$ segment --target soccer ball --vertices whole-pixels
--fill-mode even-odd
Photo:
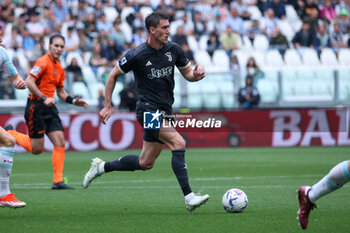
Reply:
[[[227,191],[226,192],[222,198],[222,204],[224,208],[227,212],[233,213],[237,213],[241,212],[245,210],[248,204],[248,198],[247,196],[242,190],[238,189],[231,189]]]

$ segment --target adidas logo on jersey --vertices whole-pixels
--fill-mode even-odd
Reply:
[[[146,66],[148,66],[152,65],[152,64],[149,60],[146,64]]]

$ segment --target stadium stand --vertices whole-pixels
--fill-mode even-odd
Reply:
[[[107,22],[119,24],[120,32],[114,28],[107,32],[96,30],[96,24],[100,19],[100,12],[96,9],[93,1],[85,2],[84,9],[79,9],[70,1],[65,1],[70,14],[78,14],[81,24],[93,47],[94,43],[100,43],[104,54],[107,37],[112,37],[118,45],[124,51],[135,46],[133,36],[136,25],[142,25],[137,16],[137,12],[141,12],[143,19],[153,11],[163,9],[172,9],[176,11],[168,11],[171,15],[171,24],[175,23],[184,25],[188,44],[193,53],[195,62],[204,66],[207,72],[207,77],[198,84],[189,83],[177,77],[180,73],[176,72],[176,83],[174,92],[175,96],[174,108],[188,107],[195,109],[216,109],[221,108],[230,109],[237,107],[237,90],[244,84],[244,80],[247,74],[246,65],[249,58],[253,56],[265,76],[256,83],[261,96],[261,101],[259,107],[270,106],[280,107],[288,105],[301,106],[316,100],[319,105],[333,106],[337,104],[349,105],[350,95],[350,48],[340,48],[337,54],[331,47],[322,47],[319,54],[313,49],[303,49],[295,48],[291,41],[295,34],[300,30],[304,17],[290,4],[285,4],[286,18],[280,20],[278,24],[281,31],[287,38],[290,48],[286,50],[284,54],[269,48],[269,38],[261,32],[257,31],[254,39],[250,39],[246,33],[242,33],[239,42],[239,49],[231,52],[238,57],[239,67],[234,70],[227,52],[219,48],[214,52],[212,57],[206,52],[210,32],[206,28],[202,28],[193,21],[194,10],[199,11],[203,23],[219,15],[223,21],[217,24],[212,28],[218,37],[230,22],[234,22],[229,7],[221,8],[213,4],[210,11],[201,12],[201,8],[195,5],[199,3],[192,2],[185,9],[176,9],[177,6],[165,3],[166,7],[153,3],[149,6],[145,5],[138,7],[112,0],[109,4],[103,2],[102,12],[107,16]],[[73,83],[71,95],[80,95],[89,100],[93,105],[98,99],[97,90],[104,87],[106,67],[102,66],[95,70],[90,67],[89,62],[93,54],[92,50],[69,52],[61,62],[63,67],[69,65],[73,57],[77,58],[78,64],[82,69],[83,77],[87,86],[80,82]],[[27,73],[31,67],[33,57],[34,47],[29,51],[26,43],[25,49],[16,49],[11,47],[11,30],[13,26],[23,29],[29,20],[30,14],[25,13],[35,9],[28,8],[26,4],[15,3],[13,15],[14,21],[4,21],[5,29],[3,44],[8,47],[8,52],[11,59],[17,57],[22,69]],[[39,35],[30,35],[34,40],[35,46],[39,37],[43,37],[47,48],[49,34],[56,32],[65,35],[68,27],[75,26],[73,21],[67,20],[59,24],[55,23],[54,19],[46,18],[47,14],[40,14],[41,23],[45,25],[45,32]],[[250,5],[247,10],[251,15],[250,19],[244,20],[243,25],[246,32],[250,27],[253,19],[262,20],[264,6]],[[133,78],[131,73],[121,78],[117,83],[113,96],[116,105],[120,102],[119,92]],[[21,91],[16,91],[16,99],[24,99],[28,93]],[[91,22],[86,20],[88,12],[92,12],[95,16],[95,21]],[[49,4],[45,2],[45,8],[40,12],[44,12],[54,6],[54,2]],[[28,42],[22,31],[19,36],[23,43]],[[348,32],[344,32],[343,37],[344,43],[350,37]],[[184,14],[188,16],[189,23],[181,21]],[[341,11],[339,3],[334,3],[338,13]],[[19,20],[21,16],[27,20],[24,24]],[[332,30],[333,21],[326,26]],[[319,23],[325,23],[320,18]],[[329,36],[333,31],[328,31]],[[111,62],[110,68],[114,66]]]

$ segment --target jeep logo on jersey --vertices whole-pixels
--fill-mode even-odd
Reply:
[[[165,68],[159,69],[152,68],[151,70],[151,74],[147,74],[147,77],[150,79],[166,77],[172,74],[172,72],[173,68],[170,66]]]
[[[171,52],[167,52],[164,54],[168,57],[168,61],[171,62],[172,60]]]

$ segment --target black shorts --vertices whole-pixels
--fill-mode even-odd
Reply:
[[[148,142],[157,142],[163,144],[165,144],[160,140],[159,139],[159,132],[160,128],[158,129],[150,129],[144,128],[144,112],[156,112],[158,109],[161,114],[162,114],[160,117],[160,121],[161,123],[163,119],[168,119],[171,114],[171,110],[160,109],[160,108],[156,106],[149,103],[138,101],[137,104],[136,108],[136,112],[137,120],[142,127],[143,129],[143,139]]]
[[[55,131],[64,131],[61,121],[58,114],[58,111],[55,105],[49,107],[44,104],[42,100],[32,100],[28,99],[25,111],[25,118],[29,133],[30,138],[43,138],[45,133],[49,133]]]

